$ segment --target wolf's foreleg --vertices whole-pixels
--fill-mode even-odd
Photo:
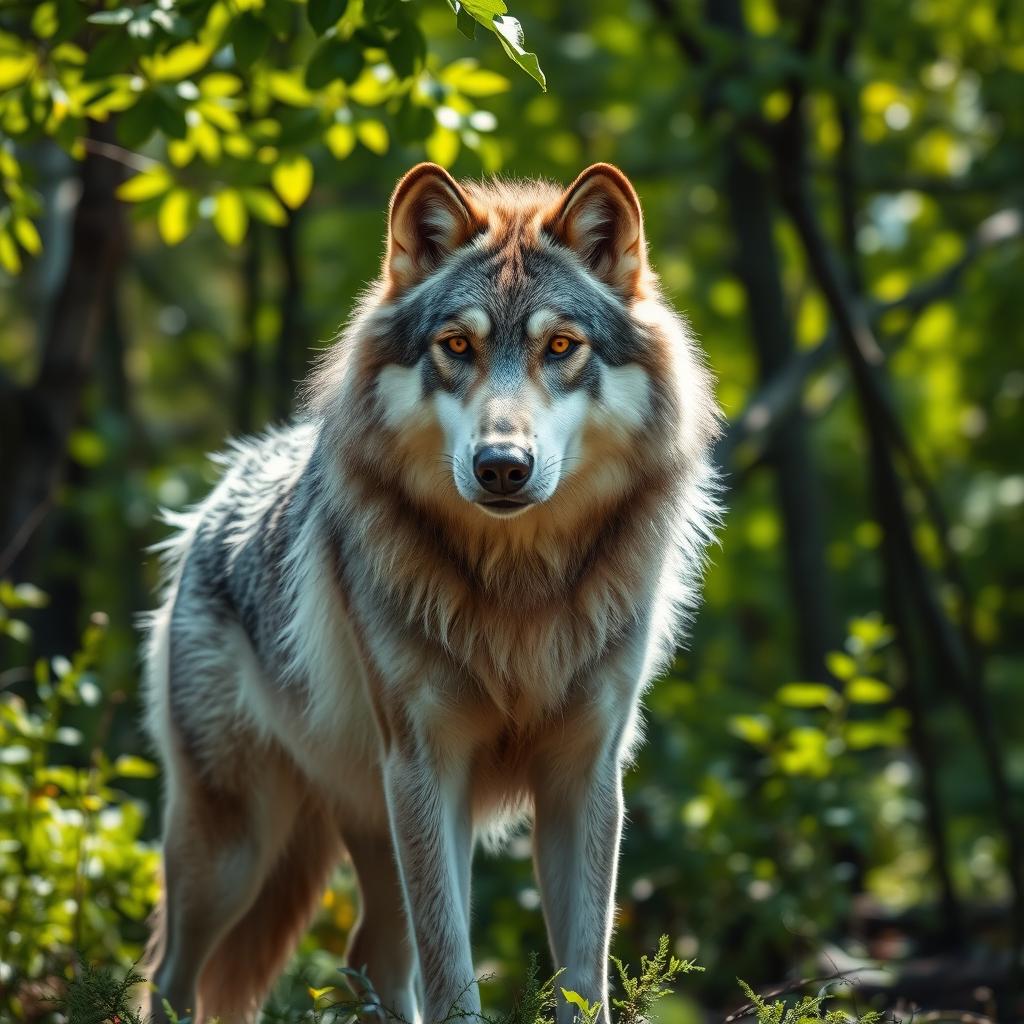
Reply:
[[[609,751],[569,777],[564,766],[553,766],[539,775],[535,784],[535,860],[555,966],[566,968],[557,984],[578,993],[590,1003],[601,1002],[601,1021],[608,1021],[608,958],[614,911],[614,899],[618,852],[623,818],[621,775],[617,753]],[[560,999],[557,1012],[558,1024],[569,1024],[576,1014],[575,1007]]]
[[[344,841],[357,874],[361,899],[360,919],[352,934],[346,958],[349,967],[365,971],[380,1001],[384,1019],[413,1024],[417,1021],[417,1003],[415,989],[416,958],[411,935],[407,909],[397,866],[392,838],[388,833],[381,836],[345,832]]]
[[[436,1024],[454,1015],[479,1015],[480,1009],[479,993],[474,977],[469,936],[469,876],[473,839],[466,788],[466,766],[440,765],[438,758],[412,740],[389,752],[385,767],[387,795],[396,852],[412,923],[424,995],[423,1016],[424,1024]]]

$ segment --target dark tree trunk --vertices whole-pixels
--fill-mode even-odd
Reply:
[[[275,232],[284,279],[280,303],[281,321],[277,344],[273,386],[275,417],[282,420],[289,416],[294,406],[296,387],[305,376],[307,347],[305,332],[302,281],[299,262],[298,239],[300,209],[290,213],[287,223]]]
[[[19,578],[30,577],[38,548],[39,530],[51,510],[65,473],[68,438],[76,423],[83,393],[93,373],[98,338],[105,322],[114,280],[124,258],[125,242],[121,208],[114,191],[123,178],[123,167],[104,157],[89,153],[79,167],[80,195],[74,216],[69,259],[52,313],[42,335],[40,364],[34,384],[11,395],[0,412],[0,474],[6,485],[0,491],[0,572]],[[112,135],[112,124],[90,125],[90,137],[104,142]]]
[[[262,255],[262,235],[257,224],[251,224],[247,241],[243,271],[243,295],[242,330],[236,364],[236,429],[242,433],[250,433],[260,425],[262,417],[259,413],[260,370],[258,338],[258,317],[263,294]]]
[[[774,470],[783,524],[787,583],[796,615],[798,668],[806,678],[824,678],[824,656],[834,642],[823,535],[820,487],[802,411],[797,404],[779,426],[766,455]],[[730,217],[736,245],[735,267],[746,292],[748,316],[757,354],[760,384],[776,378],[795,356],[795,346],[779,273],[779,259],[773,234],[774,209],[769,184],[732,145],[726,155],[726,185]]]
[[[821,489],[802,411],[798,404],[781,420],[766,456],[774,469],[783,525],[786,578],[796,621],[797,664],[802,676],[818,680],[825,677],[824,657],[835,641],[824,549]],[[775,202],[773,185],[769,174],[757,168],[733,137],[725,142],[724,177],[730,219],[735,241],[735,268],[746,292],[748,316],[758,359],[759,380],[762,386],[774,379],[793,361],[796,351],[791,320],[786,306],[774,233]],[[708,8],[709,22],[741,39],[747,35],[738,0],[720,0]],[[711,92],[709,103],[715,105],[721,79]]]

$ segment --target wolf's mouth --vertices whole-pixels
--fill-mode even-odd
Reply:
[[[496,499],[498,500],[482,501],[476,502],[480,507],[489,513],[503,517],[513,515],[517,512],[527,509],[533,503],[528,501],[518,501],[507,499]]]

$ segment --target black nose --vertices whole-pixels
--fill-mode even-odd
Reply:
[[[534,465],[533,455],[517,445],[488,445],[476,453],[473,460],[473,468],[476,479],[484,489],[495,494],[512,494],[521,489],[529,479]]]

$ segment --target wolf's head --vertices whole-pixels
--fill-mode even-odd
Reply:
[[[458,183],[438,166],[422,163],[403,178],[393,194],[383,275],[346,341],[334,409],[358,422],[359,459],[382,486],[398,488],[417,505],[463,520],[491,521],[541,517],[580,518],[628,496],[632,489],[678,473],[681,462],[702,456],[716,423],[707,375],[682,322],[662,304],[647,258],[642,214],[635,190],[622,172],[605,163],[590,167],[565,191],[540,182]]]

